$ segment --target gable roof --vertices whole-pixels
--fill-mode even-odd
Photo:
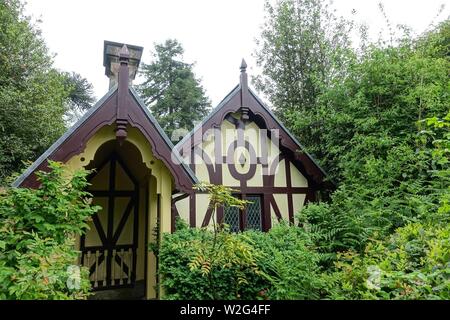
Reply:
[[[102,127],[116,123],[116,139],[126,139],[126,126],[130,125],[140,130],[151,146],[153,155],[162,161],[172,174],[178,190],[188,191],[192,189],[192,185],[197,183],[197,179],[192,171],[179,157],[178,153],[172,153],[174,146],[163,130],[135,91],[128,83],[128,67],[126,59],[119,72],[119,83],[115,86],[103,97],[79,120],[14,181],[13,187],[37,187],[39,184],[34,173],[38,171],[47,169],[47,160],[66,162],[73,156],[83,151],[88,140]],[[176,161],[171,161],[174,156]]]
[[[59,138],[21,174],[12,184],[13,187],[25,186],[22,184],[26,184],[26,180],[30,180],[30,176],[36,171],[42,168],[42,164],[53,155],[66,140],[70,137],[96,112],[117,90],[117,85],[109,90],[96,104],[92,107],[70,128]]]
[[[248,87],[247,80],[247,76],[245,72],[245,62],[243,62],[244,67],[241,66],[241,80],[239,84],[229,92],[226,96],[210,113],[202,122],[196,125],[194,129],[179,142],[174,146],[181,154],[184,150],[188,150],[198,144],[206,131],[213,128],[218,128],[224,120],[228,114],[236,112],[240,110],[247,109],[254,116],[259,116],[264,122],[267,129],[279,129],[280,145],[291,151],[294,160],[303,167],[305,172],[316,186],[322,185],[325,181],[326,173],[317,162],[305,149],[301,144],[278,119],[273,113],[252,90]],[[201,134],[196,134],[201,130]]]

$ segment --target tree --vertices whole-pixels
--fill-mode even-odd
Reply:
[[[194,126],[196,121],[201,120],[207,113],[210,106],[210,103],[198,79],[196,79],[192,70],[193,64],[189,64],[182,61],[182,56],[184,51],[181,44],[176,40],[168,40],[161,44],[156,44],[152,63],[143,65],[141,72],[145,79],[143,83],[138,87],[141,96],[146,103],[161,126],[170,137],[175,129],[180,129],[191,130]]]
[[[450,67],[450,56],[443,54],[448,50],[448,19],[431,32],[416,38],[409,36],[384,47],[378,43],[369,46],[359,62],[353,64],[344,80],[334,84],[319,97],[316,114],[301,113],[293,125],[309,148],[319,155],[326,169],[339,184],[329,204],[312,205],[302,211],[303,221],[316,231],[321,230],[317,238],[326,251],[352,250],[361,251],[369,239],[382,239],[396,230],[415,221],[422,221],[438,209],[441,193],[448,193],[448,181],[438,180],[435,174],[439,169],[439,163],[431,155],[430,146],[421,141],[421,134],[428,129],[423,120],[427,118],[444,118],[448,112],[450,103],[448,71]],[[321,142],[318,146],[312,143],[318,136]],[[321,123],[320,127],[311,127],[311,123]]]
[[[66,86],[69,90],[67,112],[66,117],[66,121],[70,124],[76,121],[89,109],[90,109],[95,100],[93,92],[93,87],[91,83],[89,83],[87,79],[83,78],[80,74],[73,72],[62,72],[65,77],[65,82]]]
[[[270,1],[266,0],[265,6],[266,14],[266,20],[261,33],[261,38],[256,40],[258,48],[255,52],[257,63],[262,69],[262,74],[254,78],[256,88],[264,93],[273,105],[278,116],[289,126],[289,114],[294,111],[314,109],[318,97],[333,79],[340,77],[346,72],[346,65],[351,54],[349,47],[349,33],[353,26],[351,23],[336,17],[329,7],[331,3],[320,0],[281,0],[272,5]]]
[[[52,59],[38,29],[23,12],[24,8],[22,3],[17,0],[7,0],[0,2],[0,137],[0,184],[4,184],[7,176],[23,167],[23,161],[35,159],[59,137],[65,129],[63,116],[66,112],[66,103],[69,91],[65,84],[64,75],[52,68]]]

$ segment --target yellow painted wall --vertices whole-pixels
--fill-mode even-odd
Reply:
[[[197,194],[196,197],[196,225],[197,227],[201,227],[207,211],[209,202],[208,195],[206,194]]]
[[[247,181],[247,186],[252,187],[259,187],[264,185],[263,182],[263,174],[262,167],[263,166],[259,165],[256,167],[256,171],[254,176],[248,180]]]
[[[237,139],[237,130],[233,124],[224,119],[220,127],[222,144],[221,147],[222,156],[227,156],[227,152],[230,144]],[[258,125],[253,122],[246,124],[244,135],[244,139],[250,142],[255,150],[256,156],[261,156],[263,148]],[[207,203],[207,195],[196,195],[196,225],[200,227],[206,213]],[[275,168],[274,186],[279,187],[287,187],[287,183],[285,171],[286,160],[281,160]],[[196,154],[194,171],[199,181],[209,182],[209,174],[206,166],[202,161],[201,157]],[[308,181],[295,166],[290,163],[291,179],[292,187],[308,187]],[[202,150],[214,161],[215,157],[214,146],[215,141],[213,131],[207,135],[207,141],[203,141],[198,147]],[[280,150],[276,144],[269,139],[266,140],[269,167],[274,161],[278,161]],[[224,185],[234,187],[240,187],[240,182],[231,175],[227,165],[225,163],[222,167],[222,180]],[[255,175],[247,181],[247,186],[252,187],[263,187],[263,169],[261,164],[257,164]],[[282,194],[277,194],[275,199],[282,214],[283,218],[288,219],[287,195]],[[189,200],[185,199],[177,203],[177,208],[180,214],[187,222],[189,217]],[[248,152],[238,149],[233,160],[237,165],[235,167],[237,171],[243,173],[248,171],[249,165],[248,160],[243,167],[237,161],[241,152],[249,159]],[[302,208],[305,195],[293,195],[294,212],[299,212]],[[277,221],[272,208],[271,216]],[[239,118],[239,114],[232,114],[235,118]],[[188,159],[188,155],[185,155],[185,159]]]
[[[294,222],[297,223],[298,221],[298,219],[296,219],[296,214],[300,212],[303,208],[306,196],[306,194],[294,194],[293,197],[294,216]]]
[[[274,180],[274,186],[277,187],[286,187],[287,185],[286,179],[285,168],[286,163],[285,160],[281,160],[278,165],[276,169],[276,172]]]
[[[156,243],[157,239],[157,236],[154,231],[157,226],[158,215],[157,208],[157,198],[158,196],[156,192],[157,181],[156,181],[155,177],[151,176],[148,182],[149,196],[149,209],[150,213],[148,223],[148,243]],[[153,299],[158,298],[156,290],[158,284],[157,279],[156,269],[157,261],[156,256],[150,251],[148,251],[148,256],[147,281],[146,285],[147,291],[146,295],[147,299]]]
[[[298,170],[292,163],[290,163],[291,179],[292,183],[291,181],[293,187],[308,187],[308,182],[307,180]]]
[[[280,211],[283,220],[289,221],[288,202],[287,195],[285,194],[274,194],[274,198]],[[272,207],[271,210],[271,215],[272,221],[277,218]]]
[[[176,202],[175,204],[178,212],[180,216],[180,218],[187,222],[189,222],[189,204],[190,200],[188,196],[187,198],[185,198]],[[175,197],[178,196],[182,195],[180,194],[176,194]]]

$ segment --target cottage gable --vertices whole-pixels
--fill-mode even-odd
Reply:
[[[110,91],[42,155],[14,182],[14,186],[36,188],[40,186],[34,173],[39,170],[48,170],[48,160],[64,162],[72,171],[82,168],[93,169],[89,179],[90,185],[87,190],[93,195],[93,204],[101,207],[89,223],[88,231],[77,239],[77,246],[81,253],[78,263],[89,269],[92,287],[100,297],[103,292],[109,297],[158,298],[155,288],[157,284],[157,260],[154,254],[148,251],[148,245],[157,241],[164,232],[170,232],[172,228],[172,192],[189,192],[197,181],[193,172],[172,153],[173,145],[131,86],[139,64],[142,47],[124,45],[112,42],[105,42],[104,60],[105,72],[110,80]],[[158,235],[153,233],[156,227],[159,231]]]
[[[242,214],[243,218],[238,218],[236,212],[228,214],[235,217],[229,218],[223,208],[218,209],[216,221],[226,221],[231,219],[235,229],[245,229],[249,223],[245,217],[259,230],[268,230],[274,221],[285,220],[294,222],[294,215],[306,202],[314,200],[317,191],[323,187],[325,174],[310,155],[306,153],[301,145],[289,132],[248,86],[245,60],[241,66],[240,82],[210,114],[203,122],[194,128],[192,132],[176,145],[176,149],[195,174],[198,180],[232,187],[237,190],[236,196],[244,198],[252,198],[254,202],[247,209],[253,216]],[[188,200],[179,195],[175,196],[175,216],[179,215],[193,226],[207,226],[211,221],[212,210],[208,205],[208,195],[191,192]],[[234,209],[224,209],[229,211]]]
[[[135,58],[130,58],[130,54],[125,44],[120,52],[107,50],[112,45],[117,47],[122,45],[112,42],[105,42],[105,55],[109,52],[113,57],[103,58],[106,62],[110,61],[110,66],[106,65],[106,74],[110,76],[110,82],[111,88],[108,93],[42,155],[12,184],[17,187],[37,187],[38,183],[34,174],[37,170],[47,170],[47,160],[59,161],[65,163],[74,157],[81,154],[86,148],[87,143],[98,131],[106,126],[112,126],[115,133],[115,139],[120,142],[126,140],[128,128],[137,128],[149,143],[154,157],[162,162],[172,173],[176,189],[181,190],[190,190],[197,180],[189,168],[180,161],[176,161],[176,155],[172,153],[174,146],[130,84],[130,79],[134,78],[138,63]],[[84,159],[81,164],[86,167],[88,163],[85,157],[78,157]],[[129,61],[133,62],[130,69],[128,65]],[[154,162],[148,165],[153,167]],[[135,48],[141,47],[129,46]]]

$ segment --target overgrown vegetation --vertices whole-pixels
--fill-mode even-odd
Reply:
[[[256,263],[256,251],[240,237],[235,236],[222,230],[215,234],[212,230],[190,228],[180,220],[177,225],[177,231],[173,234],[168,234],[164,236],[159,254],[160,264],[160,273],[162,277],[162,284],[165,290],[165,299],[236,299],[240,298],[249,299],[254,298],[258,279],[256,275],[258,271]]]
[[[290,130],[294,132],[309,152],[315,155],[337,186],[329,201],[310,205],[298,214],[297,226],[279,225],[267,233],[247,232],[227,236],[246,242],[259,271],[240,290],[250,295],[231,295],[231,290],[221,293],[221,297],[288,299],[448,299],[450,294],[450,176],[449,172],[450,154],[450,78],[450,23],[448,19],[419,36],[414,36],[404,27],[396,38],[390,23],[390,40],[371,43],[366,37],[367,29],[361,28],[361,47],[356,49],[350,46],[347,32],[355,27],[352,23],[334,17],[322,0],[287,0],[266,4],[268,17],[261,36],[257,58],[264,72],[256,80],[257,87],[267,95]],[[166,244],[173,237],[184,235],[177,243],[197,242],[202,247],[201,235],[208,234],[207,230],[178,232],[165,238]],[[182,263],[189,263],[194,254],[186,252],[185,260],[171,266],[186,280],[193,273]],[[187,295],[179,292],[179,298],[213,298],[207,295]],[[251,269],[243,264],[240,269],[251,274]],[[193,285],[188,293],[197,292]],[[195,277],[196,281],[203,281],[202,277]]]
[[[316,108],[317,100],[332,82],[345,76],[347,67],[352,51],[350,47],[350,32],[354,28],[353,24],[335,15],[330,7],[331,2],[319,0],[296,0],[292,1],[265,1],[265,21],[260,38],[255,39],[258,49],[254,53],[258,64],[262,69],[261,75],[256,76],[254,80],[257,89],[265,94],[269,99],[277,115],[283,122],[288,123],[288,115],[301,110],[311,110]]]
[[[0,195],[0,299],[82,299],[86,297],[90,289],[90,282],[88,278],[88,270],[83,267],[76,266],[78,253],[75,249],[75,237],[80,235],[87,227],[87,220],[100,208],[90,205],[89,195],[85,190],[87,185],[86,176],[89,172],[84,170],[78,171],[68,178],[65,167],[59,163],[49,162],[50,173],[41,172],[37,174],[41,185],[39,189],[15,188],[7,188]]]
[[[450,294],[450,170],[449,166],[450,144],[450,112],[444,119],[428,118],[423,125],[430,129],[424,130],[420,139],[424,145],[418,152],[430,161],[432,182],[429,189],[434,191],[425,197],[415,199],[415,204],[422,206],[423,214],[414,216],[390,233],[380,226],[384,221],[369,220],[361,221],[361,226],[355,224],[351,217],[336,215],[332,210],[333,203],[311,205],[299,214],[300,225],[291,225],[281,222],[266,233],[251,231],[235,234],[229,232],[227,226],[214,226],[214,230],[189,228],[184,222],[178,221],[176,233],[164,235],[160,253],[162,283],[168,299],[394,299],[448,299]],[[220,191],[220,199],[229,199],[232,191],[216,185],[214,190],[210,189],[213,198],[217,198],[216,192]],[[361,234],[348,235],[358,227],[365,231],[364,238]]]
[[[423,210],[395,231],[384,238],[370,240],[363,250],[357,251],[353,248],[347,252],[339,253],[336,265],[339,280],[337,292],[340,298],[399,299],[450,299],[450,210],[449,202],[450,192],[450,168],[449,164],[450,154],[450,113],[443,119],[431,118],[426,121],[431,130],[423,132],[432,139],[423,139],[424,144],[430,140],[432,147],[418,151],[425,153],[424,157],[430,160],[430,175],[433,180],[429,189],[423,191],[425,195],[415,200],[414,204],[421,206]]]
[[[213,220],[212,230],[204,229],[190,229],[183,221],[178,221],[177,230],[174,235],[165,235],[162,248],[159,252],[161,264],[160,272],[163,278],[163,284],[167,291],[165,296],[170,299],[185,299],[189,297],[193,299],[235,299],[241,297],[252,298],[254,288],[248,286],[259,272],[256,262],[256,251],[240,237],[230,234],[224,225],[216,223],[215,218],[217,207],[228,206],[243,208],[248,201],[238,199],[232,196],[233,189],[224,186],[205,183],[200,183],[193,188],[209,192],[210,205],[213,210],[212,214]]]
[[[327,201],[310,205],[297,214],[298,226],[281,223],[266,233],[250,231],[234,234],[224,225],[214,223],[210,229],[192,229],[179,220],[175,234],[165,234],[157,251],[162,282],[167,299],[450,299],[450,57],[450,23],[448,19],[419,36],[414,36],[406,29],[396,38],[391,26],[389,41],[369,42],[366,28],[361,28],[361,47],[353,48],[348,34],[356,25],[335,16],[326,2],[318,0],[282,0],[266,4],[267,20],[258,43],[257,61],[263,72],[256,80],[257,89],[265,93],[286,125],[326,170],[337,187]],[[87,226],[88,218],[99,209],[89,205],[85,170],[68,176],[60,164],[50,162],[50,173],[39,173],[41,187],[37,190],[8,188],[0,190],[0,299],[83,299],[90,289],[86,270],[75,267],[77,253],[74,249],[74,240]],[[53,68],[51,58],[37,28],[23,13],[23,7],[19,0],[5,0],[0,6],[0,185],[23,166],[21,161],[34,159],[65,130],[65,118],[90,107],[90,85],[78,75],[63,73]],[[192,66],[178,60],[184,50],[175,40],[156,46],[155,62],[143,68],[147,80],[139,89],[162,125],[170,133],[183,127],[190,128],[206,111],[209,104],[199,83],[192,74]],[[210,193],[214,209],[223,205],[243,207],[246,203],[232,197],[230,188],[203,184],[198,187]]]
[[[160,272],[165,293],[164,299],[284,299],[319,299],[327,289],[328,283],[326,275],[321,274],[319,266],[320,255],[311,249],[313,245],[308,236],[301,228],[295,228],[285,224],[276,225],[267,233],[252,231],[247,231],[237,234],[230,233],[227,227],[222,228],[214,238],[214,231],[205,229],[189,228],[184,222],[178,221],[176,233],[164,235],[159,257],[161,265]],[[209,255],[214,242],[216,248],[216,256]]]

